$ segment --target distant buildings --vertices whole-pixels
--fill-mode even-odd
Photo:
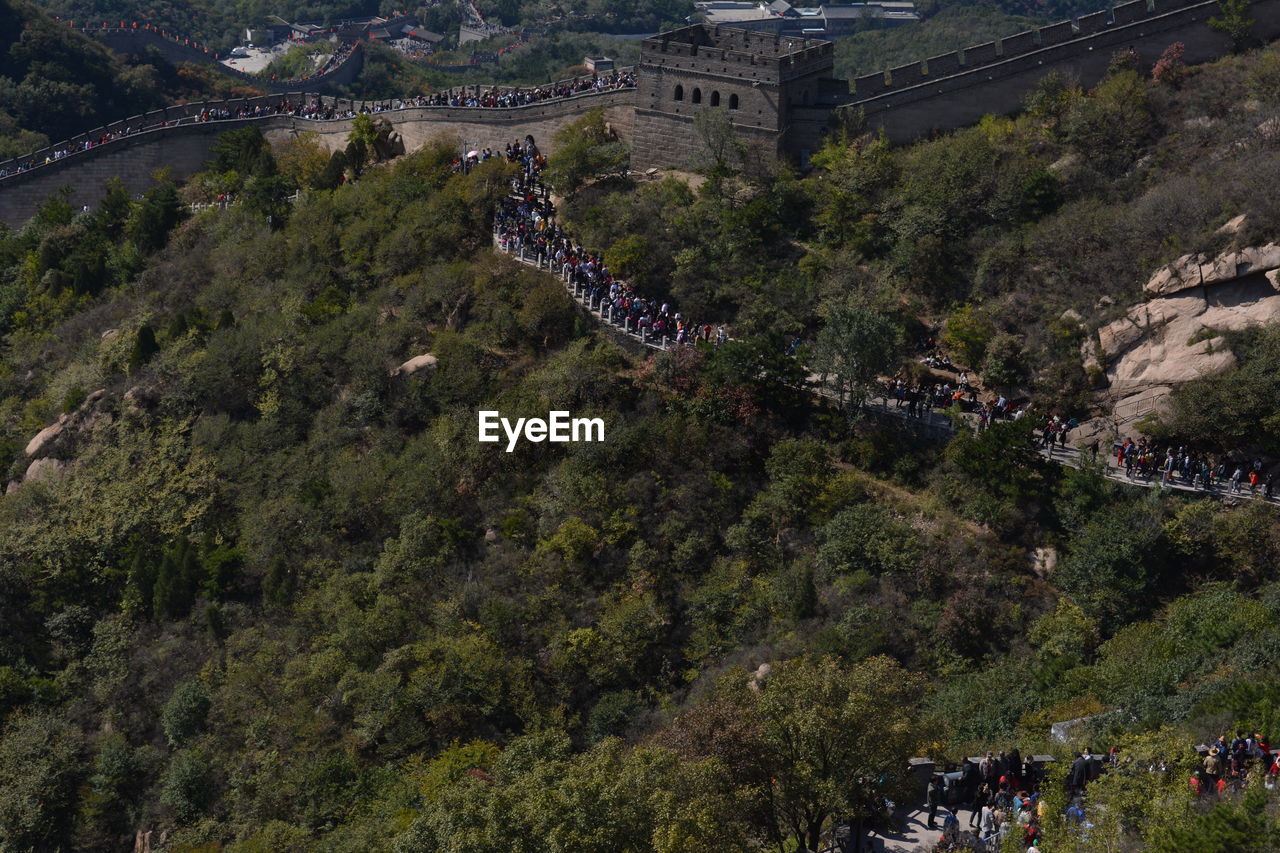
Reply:
[[[745,2],[741,0],[702,0],[694,3],[699,17],[709,25],[722,25],[779,35],[832,39],[851,34],[859,29],[864,19],[873,19],[880,25],[895,25],[919,20],[914,4],[908,0],[875,0],[871,2],[811,7],[797,7],[784,0]]]
[[[394,17],[374,17],[339,21],[329,26],[313,23],[290,23],[276,16],[268,16],[265,25],[247,29],[245,33],[245,41],[250,44],[264,46],[278,43],[287,39],[309,42],[326,39],[348,42],[375,40],[390,41],[405,38],[433,44],[443,40],[443,36],[419,29],[417,18],[411,15],[398,15]]]

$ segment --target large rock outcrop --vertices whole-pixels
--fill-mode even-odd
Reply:
[[[435,355],[428,353],[411,358],[389,372],[391,376],[410,375],[423,370],[434,370],[438,365],[438,359]]]
[[[1271,243],[1260,247],[1251,247],[1228,251],[1212,259],[1202,253],[1185,255],[1158,270],[1144,287],[1144,293],[1150,297],[1169,296],[1191,288],[1214,285],[1236,280],[1250,275],[1280,268],[1280,244]]]
[[[75,455],[80,437],[91,432],[99,424],[109,423],[113,417],[105,389],[99,389],[89,394],[75,410],[60,415],[56,421],[40,431],[28,441],[24,449],[28,462],[21,479],[14,479],[6,485],[4,494],[11,494],[19,488],[22,483],[33,482],[55,483]]]
[[[1130,308],[1126,315],[1098,330],[1098,350],[1112,391],[1127,393],[1137,388],[1178,383],[1222,372],[1236,363],[1233,354],[1225,346],[1222,333],[1280,321],[1280,290],[1274,282],[1280,272],[1280,246],[1226,253],[1215,260],[1198,265],[1179,262],[1160,269],[1144,289],[1154,298]],[[1231,269],[1242,271],[1234,276]]]
[[[1112,424],[1135,420],[1160,409],[1160,402],[1175,385],[1225,371],[1237,363],[1222,334],[1280,321],[1280,244],[1271,243],[1263,246],[1233,249],[1211,258],[1204,254],[1186,255],[1156,271],[1143,289],[1149,300],[1131,307],[1124,316],[1098,329],[1096,342],[1087,343],[1083,354],[1087,368],[1104,371],[1113,407]]]

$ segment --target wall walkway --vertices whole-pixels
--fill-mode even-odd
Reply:
[[[1041,447],[1037,450],[1044,458],[1056,464],[1071,468],[1098,467],[1109,480],[1135,488],[1160,488],[1181,494],[1202,496],[1231,501],[1257,500],[1280,506],[1280,493],[1265,499],[1260,488],[1257,492],[1250,491],[1247,484],[1234,493],[1227,485],[1211,489],[1191,485],[1178,478],[1162,487],[1159,477],[1127,476],[1124,469],[1115,465],[1114,456],[1107,447],[1099,448],[1097,453],[1090,449],[1055,445],[1048,448]],[[568,267],[558,272],[552,268],[551,261],[542,261],[535,252],[523,249],[508,249],[502,246],[495,230],[494,237],[495,249],[523,264],[545,271],[561,280],[569,296],[594,320],[602,324],[623,347],[631,352],[662,351],[679,346],[667,337],[656,337],[616,319],[608,300],[594,299],[581,284],[571,283]],[[947,414],[928,407],[921,417],[911,417],[889,397],[872,396],[863,407],[868,415],[890,421],[937,441],[948,441],[955,435],[956,425]],[[816,395],[835,399],[835,393],[824,389],[818,377],[812,376],[809,384]],[[964,415],[967,428],[977,429],[976,416]]]
[[[1021,109],[1024,95],[1053,70],[1090,86],[1103,77],[1116,50],[1133,49],[1149,68],[1170,44],[1181,41],[1186,47],[1184,58],[1189,64],[1203,63],[1226,55],[1233,46],[1228,38],[1208,27],[1208,18],[1220,14],[1217,0],[1134,0],[1103,11],[866,76],[851,80],[850,108],[862,110],[872,128],[883,128],[891,142],[902,143],[936,132],[973,124],[988,114],[1009,114]],[[1267,42],[1280,37],[1280,0],[1253,0],[1249,7],[1255,36]]]
[[[156,171],[165,168],[174,179],[184,179],[204,167],[215,137],[229,129],[256,124],[273,143],[306,133],[315,133],[320,144],[330,151],[345,148],[353,124],[350,118],[320,119],[281,114],[252,117],[202,120],[212,109],[235,113],[256,108],[276,108],[283,102],[280,95],[170,107],[117,122],[12,161],[0,162],[0,222],[19,228],[52,193],[69,186],[73,206],[94,205],[102,198],[107,181],[118,176],[132,194],[141,193],[154,184]],[[603,107],[607,121],[622,140],[630,139],[634,109],[634,88],[590,92],[510,108],[429,106],[407,106],[374,112],[374,118],[386,118],[401,137],[407,152],[418,149],[435,137],[453,137],[466,148],[498,148],[531,134],[546,151],[552,151],[554,134],[592,108]],[[382,102],[337,99],[313,94],[285,95],[289,104],[319,103],[343,112],[374,111]],[[107,143],[95,144],[103,137],[113,137]]]
[[[208,67],[242,84],[262,91],[278,93],[324,91],[330,87],[351,84],[363,67],[363,47],[359,42],[343,47],[344,54],[321,73],[294,79],[271,80],[232,68],[220,63],[218,54],[194,41],[148,26],[139,27],[101,26],[88,25],[79,28],[81,32],[103,43],[114,51],[124,55],[139,53],[149,48],[157,49],[171,64],[187,63]]]

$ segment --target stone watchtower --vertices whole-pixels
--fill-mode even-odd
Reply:
[[[766,157],[791,156],[804,163],[818,142],[831,109],[848,95],[848,85],[833,80],[833,45],[829,42],[698,24],[647,38],[643,41],[637,79],[633,161],[640,167],[686,164],[705,152],[706,145],[694,129],[694,119],[702,110],[724,108],[740,138]]]

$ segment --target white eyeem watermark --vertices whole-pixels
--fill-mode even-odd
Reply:
[[[496,443],[501,441],[504,433],[507,441],[506,452],[511,453],[522,436],[525,440],[535,443],[546,441],[562,443],[573,442],[604,442],[604,421],[600,418],[573,418],[568,411],[555,410],[548,413],[548,419],[536,418],[517,418],[513,424],[509,419],[501,417],[499,411],[481,410],[478,414],[478,440],[483,443]]]

